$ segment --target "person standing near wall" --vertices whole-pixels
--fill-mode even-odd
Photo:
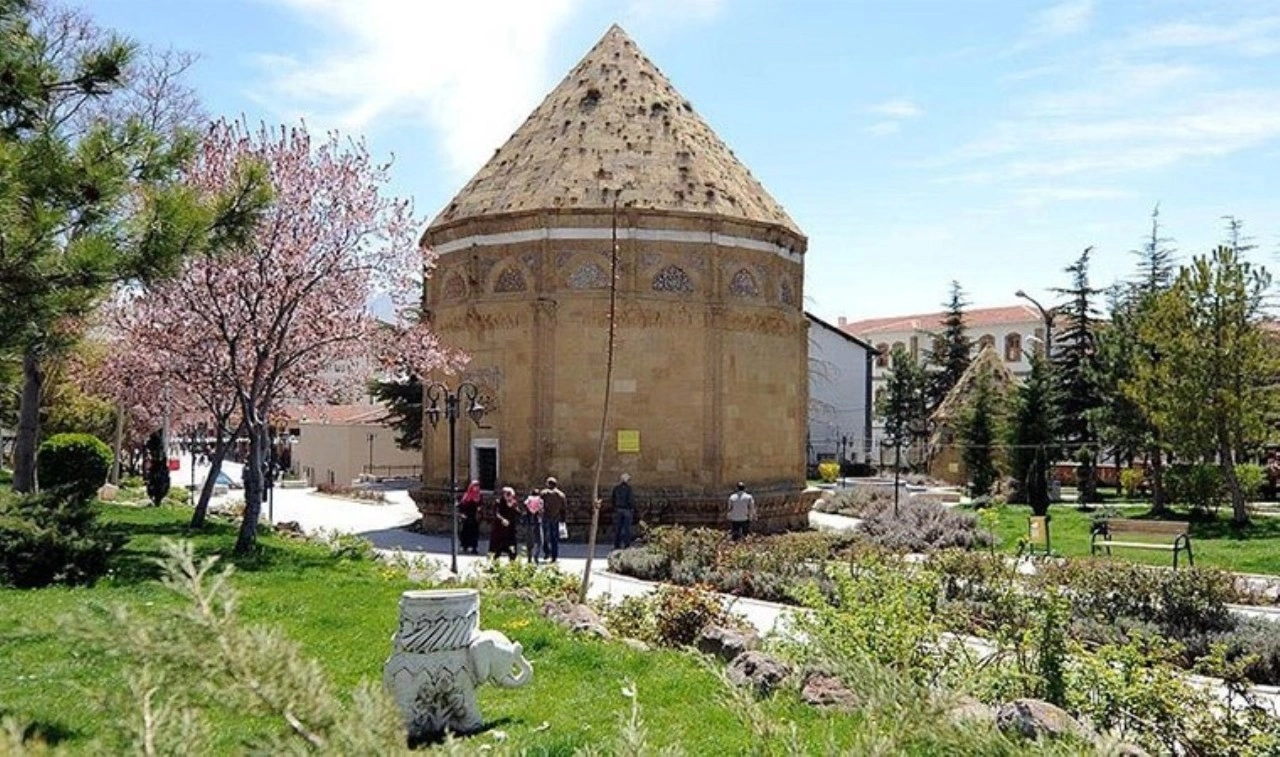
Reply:
[[[746,490],[745,483],[739,482],[736,490],[728,499],[728,519],[730,523],[732,539],[736,541],[742,539],[749,533],[751,521],[756,518],[756,508],[753,496]]]
[[[631,546],[633,540],[632,529],[634,518],[634,499],[632,490],[629,483],[630,475],[624,472],[620,477],[620,481],[613,489],[611,493],[611,502],[614,513],[614,549],[620,549]]]
[[[541,493],[544,509],[543,526],[544,530],[543,545],[544,556],[554,563],[558,561],[558,552],[560,540],[560,531],[566,525],[567,505],[567,499],[563,491],[559,489],[557,480],[553,477],[548,477],[546,481],[546,487]]]

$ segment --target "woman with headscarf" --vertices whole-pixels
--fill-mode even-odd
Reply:
[[[519,502],[512,487],[503,487],[494,509],[494,520],[491,528],[489,544],[491,554],[495,556],[507,555],[513,562],[517,556],[517,528],[521,515]]]
[[[461,519],[459,541],[463,553],[478,554],[479,525],[481,512],[482,500],[480,485],[479,481],[472,481],[460,501],[458,507],[458,512]]]

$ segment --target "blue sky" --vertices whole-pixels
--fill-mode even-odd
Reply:
[[[977,306],[1010,304],[1019,287],[1037,295],[1065,281],[1061,271],[1085,246],[1095,245],[1094,281],[1103,285],[1128,274],[1157,201],[1166,233],[1183,255],[1204,252],[1223,238],[1222,215],[1236,214],[1259,246],[1254,258],[1276,267],[1280,231],[1280,0],[1070,0],[1051,2],[912,0],[840,1],[768,0],[79,0],[98,21],[147,44],[188,49],[201,57],[190,78],[211,113],[279,123],[305,118],[309,126],[363,135],[376,155],[394,158],[394,191],[412,198],[424,220],[435,214],[611,24],[620,23],[810,236],[805,289],[809,308],[825,318],[861,318],[937,309],[955,278]]]

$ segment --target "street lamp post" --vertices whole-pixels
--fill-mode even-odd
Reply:
[[[457,556],[458,534],[458,488],[456,476],[456,425],[461,399],[467,402],[467,416],[478,425],[485,413],[485,409],[479,401],[479,391],[475,384],[468,382],[461,382],[454,391],[441,382],[432,382],[425,387],[425,395],[429,403],[425,411],[426,416],[433,429],[437,427],[442,411],[448,423],[450,453],[451,550],[451,569],[454,574],[458,574]]]
[[[1045,326],[1045,338],[1044,342],[1046,359],[1052,359],[1052,351],[1051,353],[1052,341],[1053,314],[1023,290],[1020,289],[1015,292],[1015,296],[1029,301],[1040,313]]]

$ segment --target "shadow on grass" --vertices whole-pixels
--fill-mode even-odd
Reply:
[[[240,555],[234,553],[234,546],[238,533],[238,524],[226,521],[210,521],[201,529],[191,529],[185,521],[135,522],[116,521],[111,528],[128,539],[125,548],[113,558],[111,564],[116,584],[128,585],[159,580],[162,572],[159,561],[166,557],[161,545],[163,539],[192,541],[197,558],[218,555],[220,564],[233,565],[237,571],[249,573],[273,570],[291,570],[295,572],[330,570],[341,559],[320,548],[301,550],[269,534],[260,534],[258,544],[252,553]]]
[[[22,717],[20,713],[0,707],[0,719],[13,718],[19,725],[21,729],[20,738],[22,743],[29,746],[40,744],[48,746],[56,746],[62,742],[76,740],[82,736],[82,732],[55,721],[30,721]]]
[[[486,722],[479,729],[456,735],[461,739],[468,739],[483,735],[495,729],[516,722],[512,717],[505,717]],[[418,749],[422,747],[439,745],[444,743],[446,734],[442,733],[432,737],[419,739],[409,739],[408,743],[409,749]]]

